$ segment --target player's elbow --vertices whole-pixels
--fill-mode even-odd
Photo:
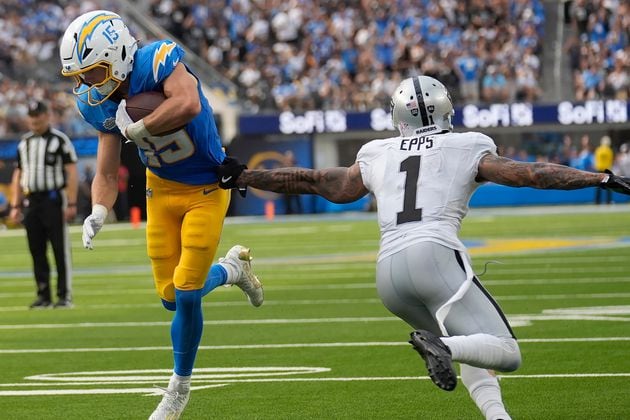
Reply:
[[[344,204],[351,203],[358,200],[365,195],[361,193],[342,189],[338,189],[340,190],[330,191],[326,194],[322,194],[323,197],[332,202],[336,204]]]
[[[188,120],[192,120],[194,118],[200,113],[202,108],[200,100],[188,100],[181,106],[180,110],[182,117]]]
[[[328,196],[324,196],[324,198],[325,198],[331,202],[337,204],[346,204],[351,202],[355,200],[349,200],[345,197],[343,197],[336,195],[330,195]]]

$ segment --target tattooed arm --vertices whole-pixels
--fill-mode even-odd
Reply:
[[[514,187],[531,187],[541,189],[551,189],[568,190],[577,189],[599,185],[607,180],[608,175],[601,173],[595,173],[583,171],[565,166],[556,164],[539,162],[535,163],[526,163],[516,161],[506,158],[488,154],[480,160],[477,179],[479,182],[488,181]]]
[[[297,194],[316,194],[336,203],[349,203],[362,197],[369,192],[363,183],[358,163],[354,163],[351,167],[339,167],[316,170],[294,167],[269,170],[244,170],[238,177],[236,184],[240,187],[250,186],[268,191]]]

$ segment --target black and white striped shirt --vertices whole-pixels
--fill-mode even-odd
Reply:
[[[21,172],[20,185],[25,193],[44,192],[63,189],[66,184],[64,165],[77,162],[76,152],[68,136],[56,129],[51,128],[40,136],[30,131],[24,135],[18,145],[17,165]]]

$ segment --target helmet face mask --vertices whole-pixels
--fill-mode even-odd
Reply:
[[[400,131],[401,136],[410,136],[415,134],[419,128],[427,128],[421,131],[445,130],[452,131],[452,119],[454,111],[450,95],[445,86],[434,78],[426,76],[415,76],[402,81],[392,96],[391,103],[391,111],[393,126]]]
[[[114,79],[111,75],[111,66],[106,63],[99,62],[85,69],[78,73],[70,75],[74,78],[76,84],[73,89],[73,93],[82,101],[91,106],[98,105],[107,99],[120,86],[121,82]],[[103,77],[96,81],[90,81],[89,73],[97,69],[102,70]],[[98,92],[100,97],[95,96],[94,91]]]
[[[75,19],[68,27],[62,39],[60,49],[60,56],[62,64],[62,76],[73,77],[76,82],[73,92],[81,101],[91,106],[99,105],[109,98],[113,93],[127,78],[132,69],[134,55],[137,49],[137,41],[131,34],[119,15],[109,11],[99,10],[84,14]],[[104,75],[102,80],[94,81],[85,75],[89,72]],[[106,71],[93,71],[97,69]]]

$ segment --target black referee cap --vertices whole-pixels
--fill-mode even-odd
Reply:
[[[42,114],[47,112],[48,108],[46,104],[42,101],[33,101],[28,104],[28,115],[30,116],[34,116]]]

